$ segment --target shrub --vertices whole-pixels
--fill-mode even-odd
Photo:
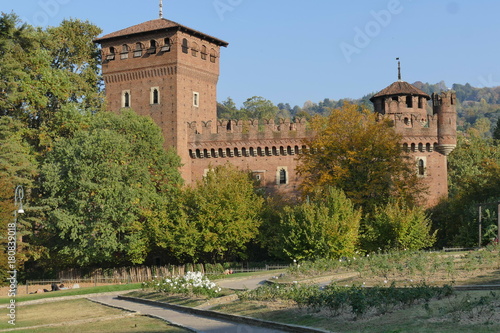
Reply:
[[[208,298],[216,297],[221,292],[221,288],[219,287],[200,272],[188,272],[184,277],[177,277],[160,279],[156,279],[149,282],[144,282],[142,288],[145,289],[153,289],[157,291],[169,294],[180,294],[188,296],[196,295],[197,296],[205,296]]]

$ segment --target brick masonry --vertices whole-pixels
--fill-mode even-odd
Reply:
[[[118,112],[124,107],[130,107],[140,115],[149,116],[162,128],[166,148],[174,147],[181,158],[182,164],[181,172],[186,184],[195,184],[211,167],[230,163],[241,169],[251,171],[262,186],[271,192],[295,192],[301,180],[296,172],[297,156],[306,148],[302,141],[311,135],[304,120],[298,119],[292,122],[283,118],[276,123],[272,120],[226,121],[217,121],[216,106],[216,90],[219,73],[220,48],[228,46],[226,42],[165,19],[157,19],[109,34],[95,41],[101,44],[103,61],[102,67],[106,90],[107,107],[110,111]],[[442,197],[447,195],[447,155],[456,146],[456,113],[454,92],[445,92],[431,97],[405,82],[399,80],[372,97],[376,112],[393,120],[397,130],[403,137],[404,147],[415,159],[415,168],[429,188],[427,203],[432,206]],[[430,99],[432,106],[427,105]]]

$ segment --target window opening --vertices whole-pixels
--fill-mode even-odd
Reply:
[[[189,49],[188,42],[188,41],[185,37],[182,41],[182,52],[186,54],[188,53],[188,47]]]
[[[285,169],[280,169],[279,174],[279,184],[287,184],[287,174]]]
[[[136,43],[136,46],[134,52],[134,57],[141,57],[142,55],[142,44],[140,43]]]

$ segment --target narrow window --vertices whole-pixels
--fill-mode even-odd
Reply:
[[[406,104],[407,108],[412,108],[413,106],[413,100],[412,96],[406,96]]]
[[[128,59],[129,49],[128,45],[124,44],[122,46],[122,50],[120,56],[121,60]]]
[[[204,60],[208,59],[207,58],[207,50],[206,46],[202,46],[201,54],[201,58]]]
[[[159,104],[160,102],[160,98],[159,87],[152,87],[151,90],[150,104]]]
[[[136,45],[134,51],[134,55],[135,59],[137,57],[141,57],[142,55],[142,44],[140,43],[136,43]]]
[[[164,40],[164,44],[161,49],[162,52],[168,52],[170,51],[171,47],[170,39],[169,38],[165,38]]]
[[[155,40],[151,40],[150,42],[150,46],[147,52],[149,54],[154,54],[156,53],[157,43]]]
[[[215,63],[216,61],[216,53],[214,49],[211,49],[210,52],[210,62]]]
[[[423,97],[419,97],[418,100],[418,108],[423,108]]]
[[[185,37],[182,41],[182,52],[186,54],[188,53],[189,46],[188,45],[188,41]]]
[[[285,169],[283,168],[279,170],[279,184],[287,184],[287,173]]]
[[[193,106],[198,107],[199,107],[199,93],[197,92],[193,92]]]
[[[115,59],[115,55],[116,51],[114,47],[110,47],[110,53],[106,56],[106,60],[110,61]]]
[[[425,174],[425,163],[423,159],[419,159],[418,162],[418,175],[420,176],[424,176]]]
[[[130,99],[130,91],[128,90],[122,92],[122,107],[125,108],[129,108],[131,104]]]
[[[193,43],[191,48],[191,52],[193,57],[197,57],[198,51],[198,45],[195,43]]]

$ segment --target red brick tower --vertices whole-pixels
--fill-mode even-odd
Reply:
[[[410,84],[401,80],[399,75],[400,79],[370,98],[374,105],[375,111],[393,120],[396,129],[403,137],[403,149],[409,152],[415,159],[416,171],[423,182],[428,186],[429,192],[426,196],[428,206],[436,205],[439,199],[448,195],[447,169],[447,155],[456,147],[456,117],[455,96],[454,92],[444,92],[440,94],[432,94],[433,108],[429,107],[428,102],[432,97]]]
[[[227,47],[228,43],[166,19],[161,18],[133,26],[104,36],[95,40],[102,45],[103,61],[102,68],[109,111],[118,112],[123,108],[131,108],[141,115],[150,116],[162,130],[165,141],[165,147],[175,147],[184,164],[181,174],[189,184],[191,174],[188,163],[184,163],[189,160],[187,123],[195,121],[198,125],[208,121],[216,122],[216,87],[219,75],[219,58],[221,46]]]

